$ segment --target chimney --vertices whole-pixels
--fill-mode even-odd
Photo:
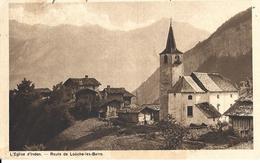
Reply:
[[[88,78],[88,75],[85,75],[85,78]]]

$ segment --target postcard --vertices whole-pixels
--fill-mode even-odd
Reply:
[[[0,149],[0,157],[8,159],[138,159],[259,159],[259,118],[260,114],[258,101],[259,93],[259,57],[258,53],[260,12],[259,2],[248,0],[161,0],[155,1],[143,0],[139,1],[109,0],[105,1],[91,0],[13,0],[1,2],[0,31],[1,80]]]

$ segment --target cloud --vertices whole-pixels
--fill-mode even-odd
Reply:
[[[70,24],[79,26],[86,25],[98,25],[110,30],[130,30],[138,28],[149,25],[154,21],[150,21],[138,23],[131,21],[127,21],[119,25],[114,25],[110,19],[109,15],[103,13],[99,13],[91,11],[86,4],[82,3],[64,4],[54,4],[54,5],[43,3],[38,4],[22,4],[10,6],[9,15],[10,19],[14,19],[20,22],[33,25],[34,24],[43,24],[51,26],[56,26],[62,24]]]

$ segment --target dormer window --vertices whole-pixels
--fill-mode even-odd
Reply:
[[[168,58],[166,54],[164,57],[164,63],[167,64],[168,62]]]

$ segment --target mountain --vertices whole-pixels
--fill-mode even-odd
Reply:
[[[10,88],[13,89],[25,77],[33,81],[37,87],[47,87],[51,88],[54,84],[65,80],[70,77],[83,77],[87,75],[90,77],[94,77],[101,82],[103,87],[108,84],[114,87],[124,87],[131,91],[133,90],[150,76],[159,66],[158,54],[165,45],[169,24],[169,19],[163,19],[148,26],[129,31],[111,31],[96,25],[76,26],[70,25],[48,26],[39,24],[35,25],[22,24],[14,20],[9,20],[10,48]],[[182,51],[186,51],[202,40],[209,36],[208,32],[198,29],[186,23],[173,22],[173,24],[178,45]]]
[[[232,81],[237,84],[248,77],[252,77],[252,12],[250,8],[240,13],[239,13],[231,18],[219,27],[210,37],[203,41],[198,43],[192,48],[184,53],[184,66],[185,74],[188,75],[193,71],[210,72],[218,72],[227,77]],[[158,102],[159,94],[159,68],[154,73],[133,92],[137,97],[136,99],[138,104]],[[179,40],[176,42],[180,44]]]

